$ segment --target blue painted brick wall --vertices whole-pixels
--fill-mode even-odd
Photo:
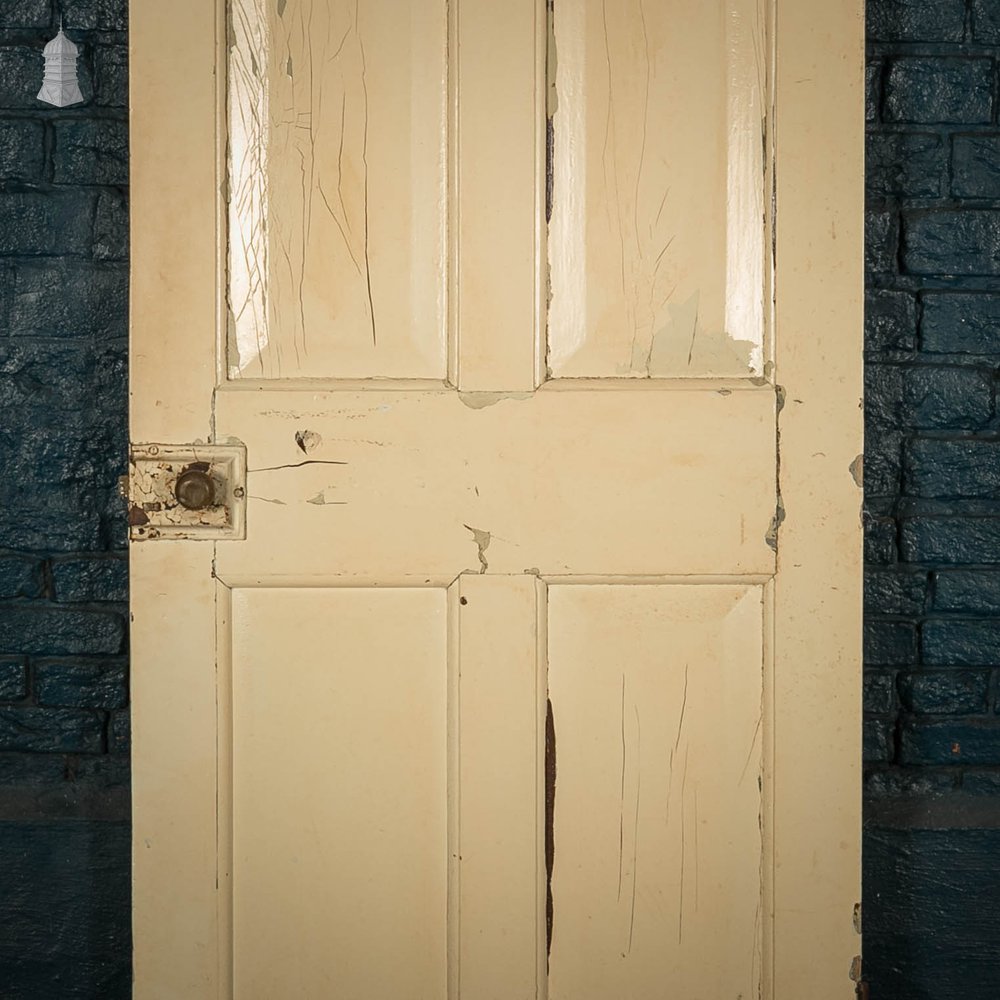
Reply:
[[[1000,2],[990,0],[869,0],[867,97],[866,346],[865,821],[865,972],[873,1000],[992,1000],[1000,994],[1000,870],[995,863],[1000,817],[1000,413],[996,405],[1000,369],[1000,123],[997,99],[1000,68]]]
[[[125,0],[0,0],[0,850],[0,995],[5,1000],[122,1000],[130,995],[128,764],[127,577],[123,508],[116,488],[126,457],[128,120]],[[37,101],[44,43],[54,34],[61,13],[67,34],[81,47],[80,74],[85,103],[58,110]]]

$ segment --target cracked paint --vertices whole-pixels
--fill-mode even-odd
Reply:
[[[445,120],[447,16],[443,0],[419,0],[402,11],[352,0],[288,0],[279,6],[268,0],[232,0],[229,55],[229,378],[330,377],[445,377],[447,337],[444,324],[445,166],[440,144],[425,138],[443,134]]]
[[[764,126],[764,86],[759,59],[762,25],[737,3],[695,11],[685,33],[676,32],[670,9],[639,0],[559,5],[550,14],[549,73],[555,77],[555,96],[548,99],[551,122],[550,312],[548,364],[554,377],[654,377],[757,376],[764,374],[765,226],[764,194],[766,163],[759,154]],[[677,80],[698,78],[706,92],[698,102],[677,100]],[[715,120],[705,121],[706,108],[714,109]]]

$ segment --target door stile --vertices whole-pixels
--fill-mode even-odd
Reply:
[[[216,998],[219,951],[217,907],[215,685],[216,588],[213,576],[214,543],[175,541],[130,546],[132,757],[133,972],[135,1000]],[[215,66],[220,43],[217,33],[221,4],[181,0],[171,4],[133,3],[130,37],[131,203],[130,438],[135,443],[208,442],[212,433],[212,396],[216,382],[217,244],[219,108]]]
[[[814,5],[778,0],[776,35],[776,380],[785,390],[785,404],[779,416],[781,449],[780,495],[786,517],[778,533],[774,625],[775,702],[774,707],[774,995],[780,1000],[805,994],[816,1000],[837,1000],[854,994],[848,973],[861,945],[854,927],[854,906],[860,899],[860,781],[861,493],[857,462],[862,452],[863,69],[864,19],[860,2]]]

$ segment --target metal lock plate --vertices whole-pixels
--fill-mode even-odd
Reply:
[[[244,445],[182,445],[138,444],[131,447],[127,497],[130,538],[134,541],[153,539],[244,539],[246,531],[246,451]]]

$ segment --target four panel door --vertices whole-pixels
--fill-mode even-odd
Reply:
[[[245,480],[228,484],[245,506],[245,539],[151,538],[133,489],[135,996],[141,997],[472,999],[849,996],[857,943],[859,590],[859,231],[861,23],[853,3],[810,12],[740,0],[690,6],[671,0],[457,0],[186,0],[133,6],[133,449],[223,445],[245,451]]]

